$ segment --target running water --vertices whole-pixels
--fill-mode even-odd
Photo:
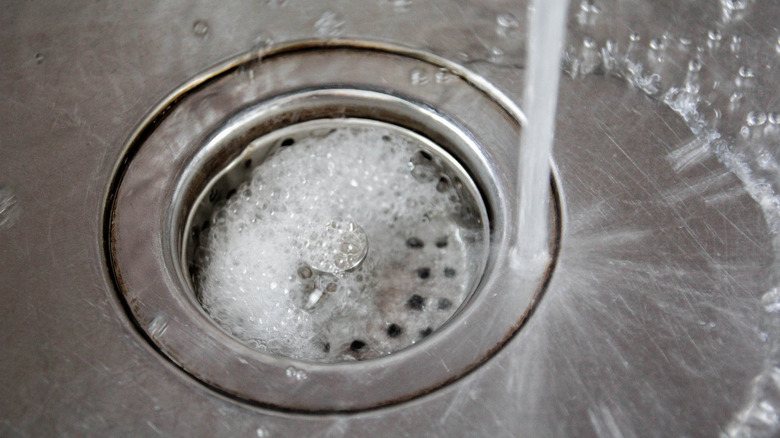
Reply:
[[[530,31],[527,46],[527,65],[524,94],[524,107],[528,122],[522,131],[518,168],[519,206],[518,234],[513,253],[515,262],[525,265],[529,261],[549,258],[547,230],[549,191],[550,159],[554,137],[555,119],[560,71],[560,56],[565,34],[565,25],[569,0],[534,0],[531,5],[529,21]]]

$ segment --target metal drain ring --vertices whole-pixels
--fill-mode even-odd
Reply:
[[[543,278],[521,290],[508,289],[513,283],[507,255],[515,232],[514,153],[503,157],[480,145],[517,143],[521,112],[505,97],[464,68],[424,53],[384,45],[342,41],[296,43],[242,56],[193,79],[170,96],[149,116],[128,143],[126,157],[118,166],[106,211],[106,248],[109,268],[134,320],[159,350],[189,374],[217,390],[260,405],[307,412],[354,411],[378,407],[420,396],[459,378],[489,358],[516,332],[535,304],[553,266],[548,266]],[[491,231],[490,253],[482,282],[456,317],[424,342],[385,357],[356,363],[315,364],[273,356],[253,350],[218,329],[197,304],[179,263],[184,201],[198,195],[182,187],[182,175],[193,170],[209,176],[234,157],[250,138],[290,124],[325,117],[362,117],[402,126],[449,148],[448,152],[463,164],[478,185],[486,201]],[[211,156],[208,161],[195,159],[204,141],[239,110],[267,101],[270,115],[282,95],[295,102],[296,110],[283,109]],[[559,232],[558,202],[553,202],[551,247],[556,255]],[[321,104],[320,96],[351,96],[349,105]],[[409,75],[443,75],[447,81],[414,82]],[[306,100],[294,98],[309,93]]]

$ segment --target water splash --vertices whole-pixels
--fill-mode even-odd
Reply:
[[[780,130],[775,126],[776,116],[773,100],[766,100],[768,70],[777,65],[776,52],[780,54],[780,39],[773,36],[765,52],[750,35],[743,35],[730,25],[716,23],[706,33],[699,35],[669,35],[669,41],[680,41],[665,47],[664,62],[656,64],[653,60],[660,50],[654,39],[643,48],[639,32],[627,37],[627,45],[621,46],[623,40],[612,35],[599,35],[598,65],[582,68],[588,63],[594,63],[582,46],[593,38],[591,29],[573,26],[574,34],[564,56],[564,71],[573,78],[603,74],[622,79],[654,99],[658,99],[678,114],[696,136],[692,141],[668,154],[666,158],[676,173],[689,171],[709,157],[716,158],[726,170],[725,179],[736,177],[740,184],[737,190],[716,189],[709,185],[716,179],[709,179],[703,187],[710,187],[715,193],[704,202],[722,202],[730,196],[747,194],[761,207],[776,257],[780,246],[780,167],[777,163],[780,140]],[[755,302],[742,304],[764,310],[762,327],[755,327],[766,346],[766,363],[747,387],[746,396],[720,432],[722,437],[776,436],[780,428],[780,303],[776,272],[767,279],[773,285]],[[750,1],[721,0],[724,22],[735,22],[748,16],[744,13],[753,7]],[[605,434],[625,431],[611,422],[600,419],[598,429]],[[640,26],[640,31],[645,35],[646,29]],[[694,186],[685,189],[700,189]]]
[[[195,36],[199,38],[206,38],[209,32],[209,27],[207,22],[203,20],[198,20],[193,23],[192,31]]]

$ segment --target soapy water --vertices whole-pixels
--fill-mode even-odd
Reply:
[[[201,234],[194,259],[196,289],[203,308],[224,330],[258,350],[303,360],[329,362],[371,358],[385,355],[420,341],[446,322],[470,293],[481,272],[487,241],[479,211],[462,192],[465,182],[451,172],[441,158],[410,136],[386,128],[341,121],[303,135],[286,137],[278,141],[276,152],[252,170],[251,179],[235,189],[235,193],[216,208]]]

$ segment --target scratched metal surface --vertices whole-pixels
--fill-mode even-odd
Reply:
[[[0,434],[7,436],[691,436],[735,435],[773,436],[777,431],[778,321],[771,291],[777,287],[777,251],[772,247],[771,211],[745,183],[745,174],[729,169],[708,148],[689,154],[694,135],[675,112],[613,77],[595,75],[562,82],[555,160],[560,168],[565,213],[561,257],[550,287],[528,324],[496,357],[457,383],[406,404],[352,415],[296,415],[254,408],[211,392],[158,355],[137,332],[119,304],[104,267],[100,227],[107,188],[122,146],[136,125],[163,96],[197,72],[269,38],[280,41],[316,36],[373,38],[424,48],[467,64],[516,99],[521,95],[524,5],[513,2],[276,2],[263,2],[227,2],[218,6],[207,2],[15,2],[5,5],[0,20],[0,323]],[[713,20],[720,20],[724,34],[736,32],[763,45],[743,58],[768,64],[752,93],[756,104],[775,105],[777,7],[766,7],[724,25],[717,2],[625,2],[601,6],[610,19],[599,31],[623,36],[639,27],[653,33],[669,27],[702,39]],[[498,32],[497,16],[511,12],[518,24]],[[769,195],[776,194],[777,175],[769,165]],[[768,153],[777,157],[777,144],[766,140]],[[571,39],[582,36],[573,22]]]

